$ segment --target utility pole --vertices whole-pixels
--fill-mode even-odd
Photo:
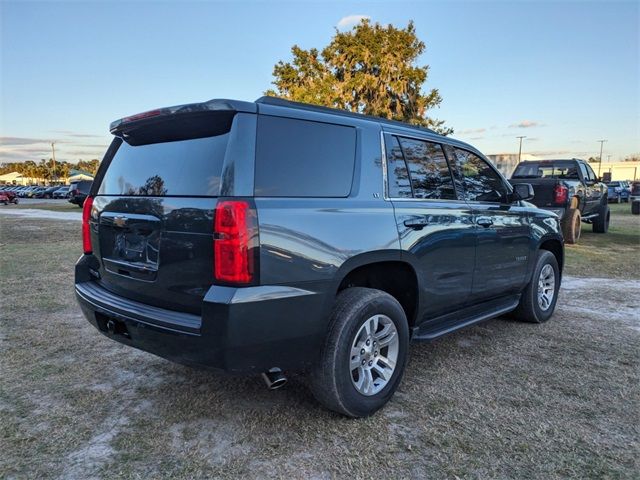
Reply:
[[[53,171],[52,180],[55,179],[56,162],[55,155],[55,142],[51,142],[52,152],[53,167]]]
[[[521,160],[522,144],[522,140],[527,137],[525,136],[517,136],[516,138],[520,139],[519,140],[519,145],[518,162],[522,161]]]
[[[600,177],[601,169],[602,157],[603,147],[603,143],[607,141],[606,139],[603,139],[598,141],[601,145],[600,150],[599,164],[598,173],[598,177]]]

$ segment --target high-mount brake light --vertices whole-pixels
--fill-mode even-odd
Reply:
[[[83,250],[85,254],[92,254],[92,246],[90,230],[90,223],[91,213],[93,205],[93,197],[87,196],[83,204],[82,221],[82,230]]]
[[[257,224],[255,210],[247,200],[222,200],[217,203],[214,216],[214,277],[216,281],[237,284],[250,284],[254,279],[255,271],[253,247],[252,243],[255,229]]]
[[[163,109],[157,109],[149,111],[122,118],[122,123],[125,123],[143,119],[157,116],[162,115],[163,111]]]
[[[567,202],[568,196],[568,189],[565,185],[557,184],[554,189],[554,203],[557,204],[563,204]]]

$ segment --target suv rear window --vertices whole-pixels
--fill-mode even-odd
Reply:
[[[578,179],[577,163],[570,161],[568,162],[556,162],[550,163],[528,162],[519,164],[513,174],[511,178],[546,178],[569,179]]]
[[[123,141],[113,157],[102,180],[98,193],[100,195],[159,196],[218,196],[220,188],[220,179],[229,133],[225,133],[216,136],[158,143],[153,143],[134,146]]]
[[[260,115],[258,119],[256,160],[255,171],[255,195],[270,197],[346,197],[350,193],[354,169],[356,142],[355,128],[346,126],[294,119]]]

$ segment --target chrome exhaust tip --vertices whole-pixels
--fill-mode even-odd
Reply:
[[[278,389],[282,387],[288,382],[286,377],[279,368],[271,368],[270,370],[261,374],[269,390],[274,390]]]

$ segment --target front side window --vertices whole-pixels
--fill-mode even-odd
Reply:
[[[457,166],[463,183],[465,199],[469,201],[492,202],[500,202],[505,199],[507,191],[502,179],[486,161],[474,154],[465,150],[454,148]]]

